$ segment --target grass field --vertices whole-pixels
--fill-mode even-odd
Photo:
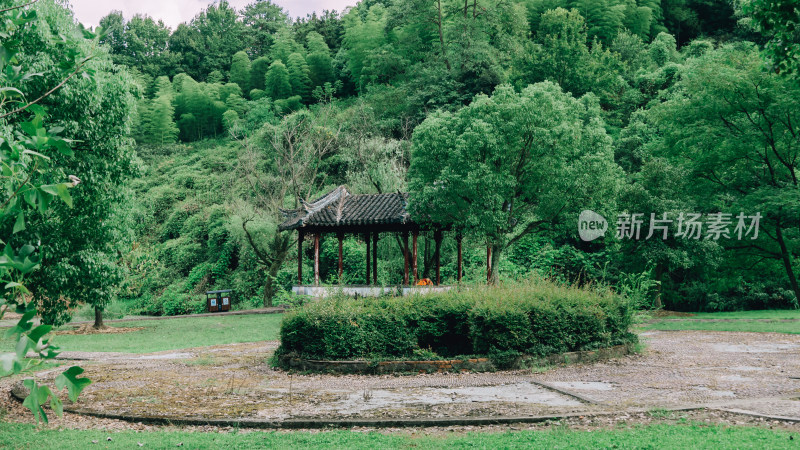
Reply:
[[[786,321],[800,319],[800,310],[760,310],[758,311],[726,312],[720,313],[699,313],[689,317],[657,317],[643,323],[643,328],[657,330],[698,330],[721,331],[758,332],[769,332],[795,334],[800,334],[800,321]]]
[[[80,335],[55,335],[53,343],[60,346],[62,351],[116,352],[142,353],[223,344],[261,341],[278,339],[279,328],[283,314],[258,314],[252,315],[214,316],[210,317],[189,316],[166,320],[150,320],[110,323],[109,326],[122,327],[144,327],[143,330],[125,333]],[[11,340],[0,340],[0,348],[12,348]]]
[[[684,317],[687,319],[777,319],[800,319],[800,310],[755,310],[753,311],[741,311],[729,312],[707,313],[695,313],[690,317]],[[684,318],[682,317],[674,317],[677,318]]]
[[[714,449],[797,448],[797,440],[790,440],[791,433],[761,428],[690,425],[653,425],[641,427],[591,431],[569,431],[561,429],[496,433],[452,433],[440,437],[409,435],[410,431],[390,435],[373,432],[330,431],[314,433],[302,432],[263,432],[209,433],[172,431],[140,432],[113,432],[66,430],[44,430],[37,432],[33,425],[0,424],[0,447],[18,449],[58,448],[63,449],[108,448],[174,448],[182,443],[182,448],[216,448],[239,449],[262,448],[475,448],[584,448],[588,449],[603,448],[705,448]]]
[[[774,321],[768,322],[740,320],[725,322],[705,322],[697,321],[681,320],[679,321],[656,321],[646,324],[643,328],[654,330],[695,330],[718,331],[757,332],[766,332],[796,334],[800,334],[800,322],[784,322]]]

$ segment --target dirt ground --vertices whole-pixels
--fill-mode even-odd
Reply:
[[[646,346],[644,353],[592,364],[487,373],[457,373],[376,376],[293,374],[272,370],[267,363],[278,342],[237,344],[140,355],[66,352],[63,356],[78,359],[94,383],[83,392],[75,407],[88,411],[177,418],[240,418],[273,420],[307,418],[420,418],[515,416],[577,414],[556,423],[577,428],[612,426],[618,423],[645,423],[683,419],[735,424],[765,424],[800,429],[800,425],[746,415],[761,414],[800,419],[800,335],[695,331],[652,331],[640,335]],[[146,426],[69,414],[53,423],[82,428],[86,427],[150,429]],[[19,405],[8,399],[10,381],[0,383],[0,408],[9,410],[5,420],[29,420]],[[707,407],[698,411],[665,412],[663,408]],[[49,382],[60,370],[53,369],[36,375]],[[537,428],[541,425],[520,425],[519,429]]]

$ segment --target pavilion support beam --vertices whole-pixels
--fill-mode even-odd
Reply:
[[[418,231],[415,230],[413,233],[412,242],[413,242],[412,257],[412,267],[413,271],[414,283],[415,285],[419,282],[418,275]]]
[[[404,285],[409,285],[409,265],[410,261],[408,236],[408,232],[403,233],[404,249],[404,282],[403,280]]]
[[[487,277],[487,283],[491,282],[492,264],[492,249],[491,245],[487,245]]]
[[[460,283],[462,279],[462,265],[463,261],[462,246],[462,241],[463,237],[460,235],[456,235],[457,249],[457,282]]]
[[[343,233],[337,233],[338,241],[338,275],[341,284],[341,280],[343,273]]]
[[[442,231],[435,231],[434,234],[435,248],[434,252],[435,264],[435,283],[438,287],[441,283],[441,276],[440,272],[441,264],[441,260],[440,256],[441,252],[442,236]]]
[[[378,258],[377,256],[378,244],[378,232],[373,232],[372,241],[372,257],[373,279],[373,284],[377,286],[378,284],[378,266],[377,262]]]
[[[366,271],[365,284],[370,286],[370,271],[371,267],[370,256],[370,232],[365,233],[366,251]]]
[[[320,284],[319,263],[320,238],[320,234],[315,232],[314,237],[314,284],[318,286]]]
[[[298,235],[297,264],[298,262],[298,285],[301,286],[303,285],[302,271],[303,253],[303,246],[302,246],[304,238],[304,234],[301,230]]]

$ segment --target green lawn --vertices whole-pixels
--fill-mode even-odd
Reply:
[[[655,321],[644,325],[644,329],[661,330],[696,330],[719,331],[758,332],[772,332],[777,333],[800,334],[800,322],[761,322],[742,320],[727,322],[707,322],[683,320],[679,321]]]
[[[720,313],[699,313],[691,317],[658,318],[645,322],[642,326],[647,329],[664,330],[698,330],[721,331],[760,332],[770,332],[796,334],[800,334],[800,321],[784,321],[788,319],[800,319],[800,310],[760,310],[758,311],[726,312]],[[715,319],[719,321],[708,321]]]
[[[61,351],[96,351],[142,353],[223,344],[272,340],[278,339],[282,314],[258,314],[251,315],[211,316],[212,317],[189,316],[166,320],[150,320],[110,323],[109,326],[124,327],[144,327],[144,330],[126,333],[82,335],[55,335],[53,342],[61,347]],[[0,340],[0,348],[13,348],[10,340]]]
[[[696,313],[687,319],[800,319],[800,310],[755,310],[753,311],[721,312],[717,313]]]
[[[676,448],[742,449],[755,448],[797,448],[797,440],[790,440],[791,433],[760,428],[689,425],[662,425],[594,431],[568,431],[561,429],[496,433],[454,433],[439,437],[410,435],[411,431],[388,435],[375,432],[328,431],[315,433],[303,432],[266,432],[210,433],[173,431],[137,432],[113,432],[66,430],[45,430],[37,432],[33,425],[0,424],[0,447],[14,449],[32,449],[139,448],[141,443],[143,448],[175,448],[182,443],[182,448],[224,448],[228,449],[277,448],[488,448],[496,449],[515,448]]]

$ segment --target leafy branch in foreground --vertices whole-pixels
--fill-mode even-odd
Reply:
[[[23,8],[36,2],[29,2],[0,10],[0,118],[0,221],[14,223],[10,236],[0,239],[3,249],[0,255],[0,320],[11,307],[21,316],[16,325],[5,333],[5,338],[14,338],[14,352],[0,354],[0,377],[6,377],[33,369],[58,355],[58,348],[50,342],[51,325],[37,325],[33,322],[37,314],[36,305],[24,283],[25,277],[40,268],[41,254],[38,244],[27,242],[16,248],[11,244],[16,234],[26,229],[26,213],[36,211],[44,214],[56,197],[72,207],[72,198],[68,190],[80,184],[80,179],[72,174],[69,182],[48,183],[53,180],[68,177],[51,164],[51,158],[45,154],[53,151],[70,157],[73,153],[69,141],[57,135],[63,130],[59,127],[45,128],[44,123],[46,112],[39,102],[59,89],[78,73],[90,76],[82,67],[93,57],[82,55],[72,45],[64,54],[56,69],[68,75],[59,83],[33,101],[27,101],[21,87],[24,81],[41,74],[26,70],[17,56],[20,52],[21,42],[16,33],[24,27],[38,27],[36,10]],[[84,369],[74,365],[58,376],[55,381],[55,392],[48,386],[39,384],[35,377],[25,380],[23,385],[31,391],[22,404],[32,411],[37,421],[48,421],[44,406],[48,404],[60,416],[64,408],[57,392],[67,387],[69,400],[75,401],[82,390],[91,383],[87,378],[79,378]],[[22,113],[33,113],[29,120],[20,120]],[[26,358],[29,352],[36,353],[36,358]],[[11,111],[1,112],[8,105],[13,105]]]

